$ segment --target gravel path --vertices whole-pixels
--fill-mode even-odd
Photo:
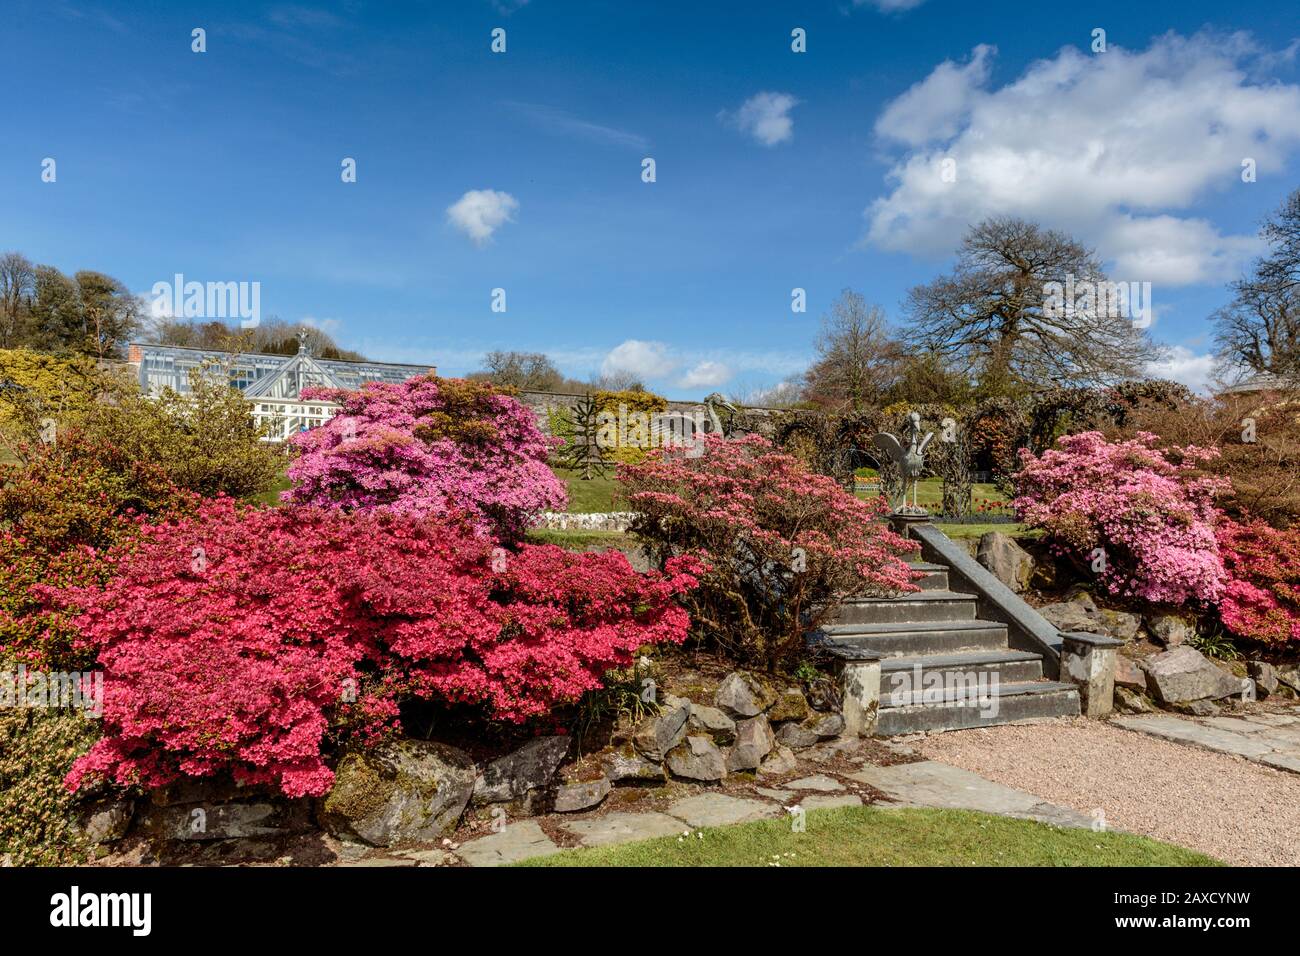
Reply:
[[[1030,725],[1008,725],[935,735],[908,741],[922,756],[968,769],[996,781],[1089,814],[1101,808],[1109,826],[1192,848],[1234,865],[1300,865],[1300,775],[1261,766],[1233,756],[1165,741],[1088,719],[1075,718]]]

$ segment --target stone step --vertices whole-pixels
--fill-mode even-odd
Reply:
[[[884,697],[879,711],[876,733],[882,737],[926,731],[966,729],[989,726],[1034,718],[1050,718],[1080,715],[1080,704],[1077,692],[1073,685],[1050,681],[999,684],[995,692],[991,686],[986,700],[942,702],[887,706]]]
[[[913,562],[910,566],[914,571],[923,572],[926,576],[913,580],[913,584],[924,590],[938,590],[947,591],[949,586],[948,566],[923,562]]]
[[[1032,652],[1001,649],[1000,650],[899,656],[881,660],[882,695],[894,686],[889,675],[898,673],[915,674],[915,668],[919,666],[922,682],[931,673],[949,674],[996,673],[1001,683],[1018,683],[1041,680],[1043,676],[1041,655]]]
[[[1006,651],[1008,638],[1006,626],[997,622],[973,619],[964,621],[943,621],[872,624],[839,624],[823,625],[819,631],[824,637],[870,651],[883,658],[906,656],[933,655],[980,651]]]
[[[943,590],[924,590],[903,595],[869,598],[852,598],[841,604],[835,617],[833,624],[867,624],[969,621],[976,618],[977,597],[973,595]]]

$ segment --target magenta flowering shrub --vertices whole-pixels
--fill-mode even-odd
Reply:
[[[1218,538],[1229,577],[1220,602],[1219,613],[1224,626],[1235,635],[1268,644],[1283,645],[1291,641],[1300,641],[1300,527],[1278,530],[1259,520],[1244,523],[1226,520],[1218,528]]]
[[[219,500],[203,505],[197,516],[146,528],[133,549],[117,552],[110,585],[67,588],[61,595],[85,646],[95,651],[104,674],[103,737],[73,768],[66,783],[74,790],[91,778],[147,786],[227,771],[243,782],[273,785],[289,796],[323,795],[333,783],[325,752],[332,736],[351,733],[367,740],[396,726],[401,701],[415,699],[474,705],[489,719],[517,723],[543,716],[599,687],[607,669],[630,666],[639,646],[684,640],[690,620],[676,598],[694,586],[697,561],[676,560],[661,573],[637,574],[621,552],[574,554],[552,546],[525,546],[510,554],[461,524],[382,511],[354,514],[317,508],[244,509]]]
[[[1099,431],[1061,437],[1055,447],[1036,457],[1026,449],[1020,452],[1022,467],[1016,478],[1015,508],[1026,525],[1044,529],[1054,550],[1092,568],[1098,566],[1097,578],[1108,593],[1159,603],[1181,604],[1191,600],[1211,603],[1217,600],[1225,584],[1225,571],[1214,531],[1218,515],[1214,498],[1229,487],[1226,479],[1198,476],[1199,466],[1217,456],[1217,450],[1191,446],[1162,452],[1154,447],[1158,437],[1146,432],[1129,441],[1109,443]]]
[[[478,532],[517,541],[540,510],[564,508],[568,499],[565,487],[546,464],[552,441],[539,430],[533,413],[522,403],[485,383],[431,377],[415,377],[401,384],[369,383],[360,391],[304,390],[304,397],[328,399],[342,404],[339,413],[326,424],[294,436],[290,442],[299,454],[287,472],[294,486],[280,496],[285,502],[365,512],[379,508],[412,515],[463,513]]]

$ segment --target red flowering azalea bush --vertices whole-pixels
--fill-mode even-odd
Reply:
[[[103,738],[68,776],[72,789],[91,777],[155,787],[183,775],[205,776],[229,769],[241,781],[274,785],[290,796],[323,794],[333,781],[323,753],[333,734],[373,735],[396,725],[401,701],[415,697],[482,706],[487,717],[516,723],[536,717],[599,687],[605,670],[630,665],[638,646],[685,639],[689,618],[673,600],[694,583],[690,560],[675,562],[661,574],[636,574],[621,553],[572,554],[551,546],[527,546],[510,555],[461,524],[384,512],[350,515],[318,508],[242,509],[224,501],[205,504],[197,516],[146,528],[137,547],[116,556],[112,587],[68,588],[63,600],[80,612],[74,621],[105,672]]]
[[[1145,432],[1128,441],[1110,442],[1098,431],[1065,436],[1039,458],[1026,450],[1020,452],[1022,467],[1016,477],[1016,510],[1027,525],[1044,529],[1054,550],[1095,569],[1101,585],[1112,594],[1138,598],[1155,603],[1215,602],[1222,590],[1226,574],[1214,530],[1218,514],[1214,501],[1228,486],[1226,479],[1198,476],[1201,465],[1217,456],[1217,450],[1191,446],[1163,451],[1154,448],[1158,436]]]
[[[47,600],[45,587],[90,583],[105,581],[111,570],[100,559],[106,549],[130,540],[149,517],[192,510],[198,498],[174,486],[160,467],[130,458],[112,445],[71,429],[59,432],[55,442],[19,446],[19,463],[0,469],[0,651],[32,667],[75,670],[88,661],[84,653],[74,647],[76,632],[64,614]]]
[[[287,502],[358,511],[380,508],[415,515],[462,513],[482,533],[517,541],[540,510],[564,508],[568,497],[563,484],[546,465],[552,442],[539,430],[533,413],[522,403],[485,383],[425,376],[413,378],[401,384],[369,383],[359,391],[304,389],[304,397],[336,401],[343,407],[331,421],[290,439],[299,456],[287,471],[294,484],[282,497]]]
[[[1282,644],[1300,639],[1300,529],[1277,530],[1259,520],[1244,524],[1227,519],[1218,528],[1218,542],[1229,577],[1220,600],[1219,613],[1225,628],[1237,636],[1269,644]]]
[[[694,457],[668,450],[655,451],[641,464],[619,466],[618,476],[636,516],[630,530],[648,544],[661,561],[680,554],[699,554],[707,565],[698,588],[685,597],[693,622],[702,634],[738,659],[774,669],[802,655],[807,631],[830,615],[843,597],[915,589],[905,557],[916,546],[890,531],[883,522],[888,510],[884,499],[862,500],[844,491],[834,479],[810,471],[804,464],[755,434],[728,441],[712,434],[704,438],[703,454]]]

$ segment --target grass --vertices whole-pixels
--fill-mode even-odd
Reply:
[[[635,540],[629,535],[615,531],[564,530],[553,529],[531,529],[525,534],[529,543],[552,544],[571,550],[583,550],[592,545],[614,546],[632,544]]]
[[[569,497],[568,513],[604,513],[622,509],[616,506],[613,500],[619,484],[613,477],[613,466],[611,465],[604,476],[595,476],[589,480],[581,480],[578,473],[568,469],[557,467],[553,468],[554,473],[565,482]]]
[[[522,862],[521,866],[564,867],[771,866],[954,866],[1218,866],[1220,862],[1190,850],[1133,835],[1066,828],[969,811],[922,809],[879,810],[868,806],[808,812],[805,832],[794,833],[790,819],[778,819],[702,830],[703,840],[693,832],[688,838],[667,837],[610,847],[577,849]]]

